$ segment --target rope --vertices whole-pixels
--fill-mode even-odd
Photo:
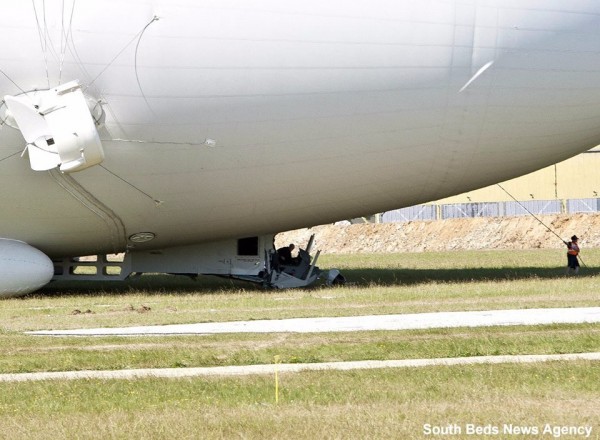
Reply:
[[[558,238],[565,244],[568,243],[561,237],[552,229],[543,222],[520,202],[511,194],[503,187],[499,184],[496,185],[501,189],[510,197],[522,208],[542,225],[549,231],[553,234]],[[580,255],[577,255],[584,267],[587,267],[584,262]]]

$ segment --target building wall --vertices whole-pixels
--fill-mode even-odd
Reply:
[[[557,164],[527,175],[499,184],[518,200],[522,201],[531,200],[576,199],[595,198],[600,196],[600,147],[592,150]],[[513,200],[497,184],[433,202],[437,205],[459,203],[496,202]]]

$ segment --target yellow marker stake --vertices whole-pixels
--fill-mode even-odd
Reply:
[[[280,357],[281,356],[278,355],[274,356],[275,368],[275,396],[276,404],[278,404],[278,399],[279,401],[278,394],[279,387],[278,378],[278,365],[280,361]]]

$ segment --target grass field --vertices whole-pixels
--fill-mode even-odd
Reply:
[[[586,250],[581,276],[565,278],[563,252],[541,250],[524,252],[483,252],[382,255],[323,256],[320,266],[340,268],[349,282],[347,287],[268,292],[250,285],[209,278],[195,282],[184,278],[149,276],[123,283],[67,286],[57,284],[26,298],[0,302],[0,373],[162,367],[189,367],[272,363],[276,355],[285,363],[381,359],[398,359],[510,354],[547,354],[600,351],[600,328],[598,324],[446,329],[337,334],[256,334],[129,338],[66,338],[36,337],[23,334],[25,330],[161,324],[301,317],[495,309],[600,306],[599,252]],[[208,438],[558,438],[542,431],[547,426],[592,426],[591,438],[600,438],[600,365],[596,362],[578,361],[523,365],[483,365],[340,372],[310,372],[281,375],[279,401],[275,403],[273,376],[254,376],[235,378],[52,381],[29,383],[0,383],[0,438],[137,438],[141,439]],[[538,429],[539,433],[521,436],[503,433],[505,423]],[[441,430],[455,425],[462,429],[461,435],[426,435],[425,426]],[[499,435],[467,434],[468,425],[500,430]]]

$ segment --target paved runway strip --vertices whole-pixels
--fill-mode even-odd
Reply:
[[[51,380],[61,380],[96,379],[101,380],[124,379],[130,380],[144,378],[181,378],[215,376],[227,376],[260,375],[274,374],[276,368],[279,373],[296,373],[305,371],[344,370],[421,367],[434,366],[445,366],[477,364],[530,363],[554,361],[562,361],[585,360],[600,361],[600,352],[589,353],[550,355],[520,355],[488,356],[457,358],[422,359],[404,360],[368,361],[334,362],[298,364],[279,364],[193,368],[143,369],[88,371],[54,372],[7,374],[0,374],[0,382],[17,382]]]
[[[600,323],[600,307],[592,308],[502,310],[487,311],[427,313],[398,315],[380,315],[345,317],[304,318],[234,322],[94,329],[38,331],[27,333],[32,335],[69,336],[125,336],[170,335],[200,335],[220,333],[267,333],[290,332],[339,332],[385,330],[402,330],[436,328],[529,325],[539,325],[557,323]],[[336,362],[301,364],[277,364],[277,370],[282,373],[323,370],[342,370],[462,365],[470,364],[529,363],[539,362],[583,360],[600,361],[600,353],[578,353],[580,354],[492,356],[428,359]],[[52,380],[99,379],[176,378],[207,376],[230,376],[274,373],[275,365],[260,365],[190,368],[146,369],[103,371],[46,372],[38,373],[0,374],[0,382]]]
[[[36,331],[27,333],[34,335],[65,336],[133,336],[166,335],[195,335],[225,333],[279,333],[284,332],[307,333],[391,330],[402,330],[440,328],[528,325],[595,323],[600,322],[600,307],[568,308],[505,310],[427,313],[392,315],[379,315],[344,317],[301,318],[274,320],[264,320],[152,326],[139,327]]]

